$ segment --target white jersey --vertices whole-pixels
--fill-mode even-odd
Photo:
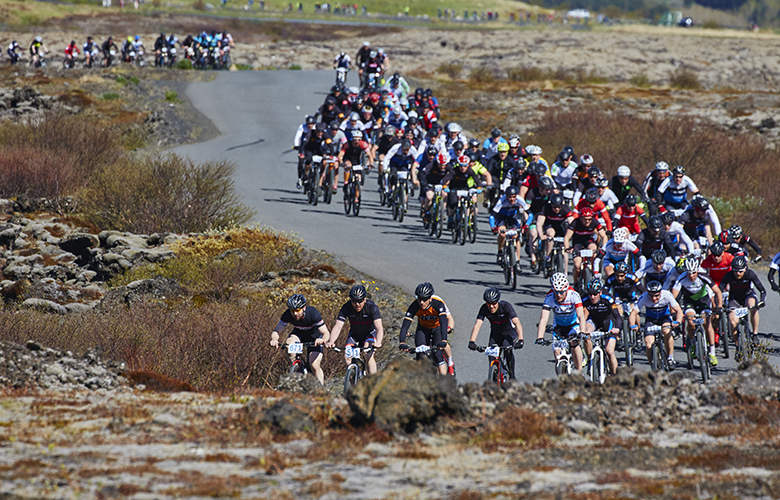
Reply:
[[[382,161],[383,169],[388,169],[390,160],[398,153],[401,151],[402,143],[398,143],[393,145],[388,151]],[[419,155],[421,151],[426,151],[422,149],[415,148],[413,144],[409,151],[409,155],[416,159]],[[422,148],[422,144],[420,147]],[[416,161],[413,163],[417,163]]]
[[[334,62],[337,66],[338,67],[340,67],[349,68],[351,63],[351,57],[346,54],[342,54],[344,55],[339,55],[335,57]]]
[[[673,269],[675,269],[675,261],[670,257],[666,257],[662,267],[661,271],[656,271],[652,260],[648,259],[642,268],[635,272],[636,277],[641,280],[646,277],[654,279],[659,275],[663,275],[665,279],[658,280],[662,285]]]
[[[684,243],[688,252],[692,252],[694,248],[693,242],[689,236],[685,232],[683,226],[678,221],[673,221],[670,227],[667,231],[668,234],[673,237],[676,236],[677,240],[678,246],[682,243]]]
[[[303,122],[298,128],[294,137],[293,145],[295,149],[299,148],[301,144],[301,140],[305,135],[307,129],[308,129],[307,125]]]
[[[651,321],[664,319],[670,315],[672,309],[679,308],[679,304],[670,291],[662,289],[660,298],[658,302],[654,303],[647,292],[643,293],[640,297],[636,305],[637,309],[641,312],[642,308],[645,308],[646,312],[646,318]]]
[[[545,298],[542,308],[553,312],[553,326],[571,326],[579,323],[579,319],[577,313],[577,309],[582,307],[582,301],[580,296],[571,286],[567,291],[566,297],[559,303],[555,298],[554,292],[550,291]]]
[[[721,233],[722,229],[719,219],[712,205],[710,204],[706,212],[709,216],[712,224],[712,228],[714,232],[715,237]]]
[[[632,241],[627,241],[620,246],[615,245],[614,239],[610,239],[603,245],[602,250],[605,254],[605,258],[615,262],[622,260],[625,261],[630,253],[634,253],[638,252],[638,248]]]
[[[572,161],[569,161],[568,167],[562,168],[561,163],[555,162],[550,168],[550,173],[557,184],[562,188],[571,184],[575,172],[578,165]]]

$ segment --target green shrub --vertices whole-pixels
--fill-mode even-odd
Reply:
[[[174,67],[180,70],[192,70],[193,66],[191,60],[185,58],[178,61],[177,62]]]
[[[120,98],[120,94],[113,92],[106,92],[101,95],[102,100],[115,100]]]
[[[497,80],[494,70],[491,68],[483,66],[484,67],[480,67],[474,68],[469,72],[469,79],[476,83],[491,83]]]
[[[166,101],[175,103],[182,102],[178,99],[178,95],[177,91],[165,91],[165,99]]]
[[[249,70],[253,70],[253,68],[251,65],[245,64],[235,64],[237,70],[242,71]]]
[[[650,86],[651,84],[649,79],[645,73],[640,73],[633,76],[629,79],[629,83],[637,87],[645,88]]]
[[[300,65],[296,64],[292,64],[287,68],[290,70],[302,70],[302,68]]]
[[[718,22],[714,20],[710,19],[707,19],[702,25],[703,29],[721,29],[722,25]]]
[[[547,79],[546,73],[539,68],[535,67],[523,66],[525,67],[510,68],[507,72],[509,80],[520,82],[525,81],[538,81]]]
[[[126,159],[107,166],[93,176],[89,185],[82,195],[83,205],[90,220],[100,227],[139,233],[170,232],[184,233],[205,231],[211,229],[242,224],[251,219],[253,211],[243,204],[235,192],[232,176],[236,168],[234,163],[223,160],[195,164],[192,160],[173,154],[168,154],[137,161]]]
[[[696,90],[701,89],[702,85],[694,71],[688,68],[680,66],[669,74],[670,86],[683,90]]]
[[[137,77],[131,75],[128,79],[128,81],[136,85],[137,85],[141,82],[140,81]]]
[[[117,75],[116,78],[116,82],[123,85],[127,84],[127,79],[122,75]]]

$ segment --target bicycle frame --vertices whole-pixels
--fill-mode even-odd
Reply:
[[[483,353],[489,357],[489,362],[488,381],[496,382],[499,386],[506,383],[510,374],[509,368],[505,358],[506,354],[506,351],[513,348],[513,346],[501,346],[494,345],[490,346],[477,346],[477,351]]]
[[[584,338],[590,338],[592,345],[590,360],[590,379],[596,383],[603,384],[607,375],[607,369],[605,365],[606,361],[606,353],[602,347],[603,339],[608,335],[607,332],[600,331],[596,331],[582,337]]]

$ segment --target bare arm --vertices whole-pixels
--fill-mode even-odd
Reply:
[[[550,311],[546,309],[542,309],[537,331],[537,339],[543,339],[546,328],[549,318]]]

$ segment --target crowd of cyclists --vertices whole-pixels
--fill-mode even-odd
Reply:
[[[342,52],[333,60],[338,79],[320,108],[298,128],[293,144],[299,155],[297,188],[314,189],[306,181],[313,159],[329,157],[342,166],[345,194],[351,166],[360,161],[370,169],[376,164],[380,192],[392,189],[402,171],[420,191],[420,220],[426,226],[431,223],[431,202],[440,185],[447,192],[449,215],[457,201],[455,191],[475,186],[485,188],[483,206],[489,209],[490,228],[496,236],[497,259],[501,264],[506,232],[513,229],[522,234],[522,243],[516,246],[519,274],[522,248],[528,258],[530,271],[550,278],[551,290],[544,300],[536,340],[543,343],[548,319],[552,316],[553,338],[566,340],[577,367],[586,361],[591,342],[579,340],[596,330],[606,332],[605,348],[612,373],[617,369],[616,348],[633,349],[620,339],[625,321],[632,332],[644,331],[643,344],[649,359],[656,329],[645,326],[659,326],[665,344],[669,370],[674,370],[674,334],[690,337],[700,316],[706,331],[708,363],[717,367],[716,346],[732,337],[737,321],[733,310],[748,307],[752,332],[759,332],[759,309],[765,305],[766,290],[749,264],[762,260],[761,248],[737,225],[723,228],[717,213],[682,165],[670,165],[661,158],[647,174],[638,178],[629,166],[621,165],[611,178],[600,168],[597,159],[585,151],[578,155],[572,146],[563,145],[552,162],[545,159],[539,145],[522,145],[518,135],[505,136],[497,127],[486,139],[466,138],[459,123],[441,123],[440,105],[430,89],[417,88],[412,92],[404,78],[397,73],[388,78],[388,55],[366,42],[355,57],[361,87],[345,87],[346,73],[352,69],[352,57]],[[498,288],[485,291],[485,302],[468,347],[474,348],[479,325],[487,317],[491,323],[491,343],[523,346],[522,329],[510,304],[501,300]],[[447,346],[447,330],[446,311],[443,301],[426,302],[433,295],[417,288],[417,305],[410,308],[406,319],[421,318],[415,338],[416,345]],[[775,276],[780,265],[780,253],[773,260],[768,276],[773,290],[780,291]],[[441,368],[453,361],[446,354],[434,358]],[[401,349],[406,349],[407,320],[400,336]],[[718,326],[720,316],[728,318],[729,332]],[[385,172],[389,173],[387,185],[381,183]],[[571,280],[567,273],[572,260]]]
[[[102,42],[95,40],[93,36],[88,36],[80,46],[74,39],[65,47],[62,62],[64,68],[86,67],[109,67],[120,62],[142,66],[147,65],[147,58],[152,58],[155,67],[171,67],[182,59],[189,60],[195,69],[227,69],[230,65],[230,52],[235,45],[232,35],[226,30],[220,32],[215,30],[210,33],[205,31],[194,35],[187,35],[182,41],[174,34],[161,33],[155,40],[151,49],[147,50],[140,36],[132,35],[120,40],[109,36]],[[29,46],[29,65],[33,67],[46,67],[46,55],[50,52],[43,41],[42,36],[38,35],[34,37]],[[6,50],[9,64],[21,63],[24,49],[16,40],[12,40]]]

